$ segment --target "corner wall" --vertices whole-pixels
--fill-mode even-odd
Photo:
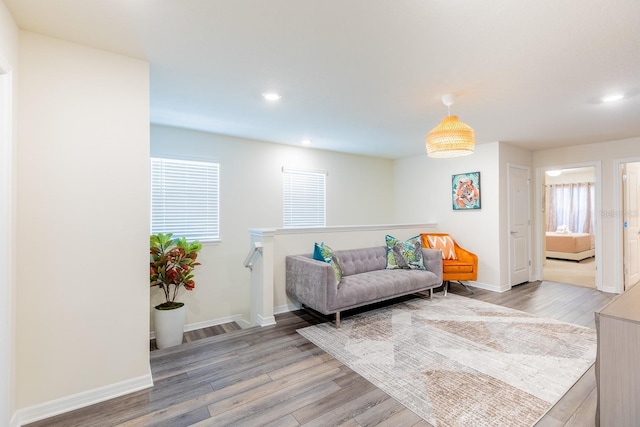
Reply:
[[[14,392],[15,388],[15,365],[16,361],[15,346],[16,335],[14,326],[15,322],[16,266],[15,253],[17,239],[15,227],[16,219],[17,127],[17,84],[16,79],[18,60],[18,29],[12,17],[1,0],[0,2],[0,236],[2,236],[0,243],[0,425],[10,425],[12,415],[15,410]]]
[[[18,193],[18,273],[16,333],[18,353],[16,402],[21,423],[52,415],[57,411],[85,405],[150,385],[148,334],[149,321],[148,258],[149,203],[149,74],[146,62],[24,31],[20,35]]]

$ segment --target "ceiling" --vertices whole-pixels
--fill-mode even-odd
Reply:
[[[424,136],[448,113],[440,97],[451,92],[458,97],[450,112],[475,129],[478,144],[502,141],[533,150],[614,140],[640,136],[640,0],[493,0],[489,2],[474,0],[73,0],[3,0],[20,28],[146,60],[150,63],[152,122],[298,146],[303,139],[311,139],[313,148],[391,158],[406,157],[425,153]],[[602,103],[599,98],[612,93],[624,93],[627,97],[615,103]],[[269,104],[260,94],[270,91],[281,93],[282,100]]]

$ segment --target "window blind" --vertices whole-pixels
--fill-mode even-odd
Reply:
[[[174,237],[184,237],[188,240],[210,241],[219,239],[219,164],[215,163],[188,161],[158,158],[151,158],[151,179],[152,183],[151,218],[151,233],[173,233]]]
[[[284,187],[283,191],[284,207],[284,217],[283,224],[284,228],[315,227],[324,227],[326,224],[326,172],[283,169],[283,175]]]

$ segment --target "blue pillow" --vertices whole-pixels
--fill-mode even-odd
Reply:
[[[423,258],[421,235],[415,236],[403,242],[392,236],[386,234],[385,238],[387,246],[387,269],[409,269],[426,270]]]
[[[331,264],[335,274],[336,280],[340,282],[343,274],[341,265],[337,257],[333,254],[333,250],[323,242],[321,243],[315,243],[313,255],[313,259]]]

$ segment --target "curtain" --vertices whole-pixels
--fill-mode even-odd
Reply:
[[[572,232],[594,234],[594,226],[595,188],[593,183],[573,183],[569,184],[556,184],[546,185],[545,194],[545,208],[547,231],[556,231],[559,227],[564,226]]]

